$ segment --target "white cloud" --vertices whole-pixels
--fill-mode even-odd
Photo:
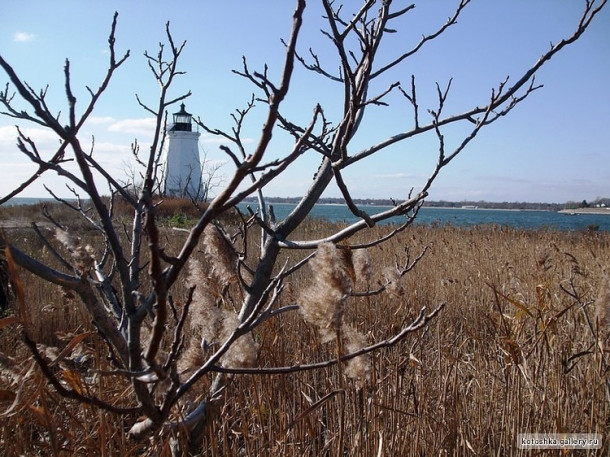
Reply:
[[[115,122],[109,125],[108,131],[113,132],[153,137],[156,125],[156,120],[153,118],[142,118],[140,119],[127,119]]]
[[[49,129],[30,127],[22,127],[21,132],[27,137],[31,138],[37,145],[37,147],[44,147],[59,146],[59,137]],[[0,126],[0,147],[16,146],[18,134],[15,126]]]
[[[28,42],[33,41],[36,37],[36,35],[34,34],[29,33],[25,32],[17,32],[14,34],[13,41],[16,42]]]
[[[131,154],[131,149],[130,145],[112,143],[110,142],[103,142],[97,143],[96,141],[95,146],[94,153],[111,154],[117,153],[124,154]]]
[[[15,126],[2,126],[0,129],[0,145],[4,147],[7,146],[11,146],[16,144],[17,132]]]
[[[87,123],[97,125],[110,124],[116,121],[113,117],[109,116],[101,117],[91,116],[93,117],[88,118]]]
[[[36,169],[36,165],[29,162],[25,162],[19,163],[6,161],[0,161],[0,169],[10,169],[12,174],[22,174]]]

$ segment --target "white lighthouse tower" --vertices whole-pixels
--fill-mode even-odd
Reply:
[[[163,172],[162,192],[167,196],[200,199],[202,195],[202,174],[198,143],[200,133],[192,130],[192,115],[186,111],[183,103],[179,112],[173,113],[173,123],[167,127],[168,145],[166,151]]]

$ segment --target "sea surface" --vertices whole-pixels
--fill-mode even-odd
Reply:
[[[594,230],[610,231],[610,210],[608,215],[600,214],[577,214],[573,215],[549,211],[532,211],[461,208],[428,208],[424,207],[420,211],[414,223],[430,225],[452,225],[462,227],[481,225],[497,225],[517,228],[557,230],[568,231]],[[359,220],[344,205],[316,205],[310,216],[326,219],[330,221],[351,223]],[[279,204],[272,204],[276,217],[279,221],[288,215],[296,205],[283,203]],[[389,209],[389,206],[362,206],[359,208],[370,214]],[[388,220],[392,223],[400,223],[405,218],[398,217]],[[247,205],[243,204],[239,206],[244,209]],[[255,204],[250,205],[255,210]]]
[[[571,231],[593,230],[610,231],[610,214],[577,214],[573,215],[549,211],[498,210],[474,208],[422,208],[414,224],[439,225],[449,224],[460,227],[464,227],[480,225],[497,225],[517,228]],[[310,216],[328,220],[334,222],[342,222],[351,223],[358,220],[347,207],[340,205],[316,205]],[[276,218],[280,220],[286,217],[294,208],[295,204],[280,203],[272,204]],[[32,204],[49,199],[21,198],[13,198],[7,204]],[[391,207],[367,205],[360,208],[371,214],[388,209]],[[388,220],[391,223],[399,223],[405,219],[399,217]],[[248,204],[239,204],[240,209],[245,210]],[[250,204],[253,210],[257,210],[255,204]]]

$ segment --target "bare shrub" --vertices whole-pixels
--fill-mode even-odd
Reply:
[[[332,40],[335,61],[329,71],[312,49],[306,57],[299,50],[306,1],[297,0],[282,66],[275,81],[268,69],[253,70],[245,57],[238,73],[257,93],[231,116],[235,124],[225,132],[197,118],[200,129],[221,139],[232,169],[227,182],[209,203],[195,210],[186,232],[163,229],[163,205],[177,211],[180,204],[158,202],[160,158],[166,140],[165,119],[170,108],[191,94],[172,94],[185,44],[176,42],[167,24],[165,42],[145,57],[160,91],[156,101],[137,100],[156,121],[149,153],[142,157],[136,143],[131,147],[141,168],[142,184],[137,196],[100,165],[93,150],[85,150],[82,129],[130,53],[116,53],[117,14],[113,20],[108,41],[108,65],[99,85],[87,85],[88,101],[77,105],[69,59],[64,68],[66,107],[52,106],[46,90],[32,89],[1,55],[0,65],[10,81],[0,92],[3,115],[47,130],[59,138],[57,149],[45,153],[17,126],[17,149],[37,166],[37,172],[0,200],[0,206],[49,171],[62,175],[73,187],[74,200],[59,200],[73,216],[66,225],[47,210],[45,219],[60,230],[61,241],[33,226],[41,249],[34,249],[7,233],[0,233],[0,244],[18,294],[15,315],[3,319],[1,329],[20,339],[19,361],[2,356],[12,378],[1,395],[12,403],[2,414],[16,422],[16,411],[27,413],[32,420],[18,424],[18,436],[30,436],[32,447],[59,455],[65,442],[76,441],[74,452],[89,444],[107,454],[109,423],[105,413],[120,415],[131,439],[156,439],[155,452],[167,454],[169,447],[191,453],[240,454],[260,451],[248,442],[280,414],[282,427],[266,441],[265,450],[303,441],[309,454],[371,452],[370,448],[349,449],[348,435],[357,443],[378,441],[378,454],[409,455],[413,449],[465,453],[480,438],[482,454],[492,449],[503,451],[525,417],[541,426],[550,425],[533,408],[510,414],[524,395],[550,388],[544,408],[554,409],[563,383],[573,389],[572,380],[555,376],[551,385],[525,364],[533,357],[538,368],[548,364],[554,347],[566,355],[571,372],[590,369],[574,355],[575,346],[557,346],[577,324],[574,318],[561,327],[555,322],[573,308],[558,303],[552,287],[563,257],[537,273],[542,281],[519,297],[513,294],[533,262],[520,258],[526,268],[500,263],[486,270],[472,258],[460,260],[460,267],[472,275],[466,279],[457,272],[438,278],[427,272],[415,282],[410,277],[429,248],[418,243],[424,232],[403,240],[437,177],[485,127],[504,117],[536,90],[535,76],[545,63],[581,36],[606,2],[587,1],[574,31],[545,51],[537,61],[514,79],[501,81],[486,93],[487,101],[448,115],[444,109],[452,85],[438,86],[438,99],[421,116],[415,81],[381,87],[371,83],[400,73],[406,59],[455,25],[470,1],[461,0],[446,23],[420,38],[414,48],[395,49],[389,61],[382,61],[380,50],[394,26],[402,30],[411,7],[393,6],[390,0],[341,5],[324,0],[323,34]],[[436,140],[435,159],[427,178],[390,208],[369,213],[356,205],[343,175],[352,165],[365,163],[384,150],[427,132]],[[70,305],[87,315],[58,352],[38,345],[34,337],[45,316],[33,306],[23,269],[52,286],[50,305],[57,306],[58,291],[71,294]],[[265,187],[308,152],[321,160],[307,191],[289,215],[278,221],[266,200]],[[309,120],[297,122],[286,108],[295,71],[307,71],[338,84],[340,99],[332,110],[314,102]],[[362,129],[376,128],[376,120],[367,115],[371,106],[386,106],[395,92],[412,114],[412,122],[377,144],[362,146],[354,140]],[[330,185],[335,185],[358,222],[339,226],[306,221],[312,209]],[[302,376],[302,389],[281,396],[293,405],[288,417],[259,390],[234,389],[273,375]],[[444,298],[461,299],[453,284],[480,284],[481,274],[487,284],[487,301],[443,315]],[[355,269],[353,252],[392,245],[390,257],[380,256],[379,270],[390,269],[359,290],[357,277],[369,275],[361,260]],[[482,399],[476,411],[490,412],[501,421],[501,430],[463,429],[460,412],[469,409],[471,397]],[[282,297],[287,284],[298,279],[309,262],[317,288],[308,289],[299,305]],[[387,415],[408,429],[414,418],[425,418],[425,428],[436,433],[384,434]],[[86,341],[91,344],[96,364],[91,376],[82,374],[72,350]],[[573,303],[584,305],[580,271],[571,263],[569,287],[564,291]],[[263,112],[258,139],[250,143],[242,134],[257,104]],[[298,341],[309,329],[293,316],[299,308],[324,341]],[[489,239],[508,244],[501,232],[465,234],[466,244]],[[237,205],[253,194],[257,199],[257,209],[227,219]],[[0,441],[16,454],[26,453],[7,426]],[[115,436],[112,449],[126,455],[144,448]],[[351,391],[342,373],[347,363],[346,375],[369,378],[373,390],[365,392],[366,381]],[[68,399],[88,406],[82,411],[56,417]],[[598,381],[587,385],[589,398],[599,398],[599,372],[579,378]],[[290,137],[292,147],[276,157],[276,137]],[[436,241],[434,249],[444,248],[457,230]],[[400,215],[400,225],[376,225]],[[352,298],[375,306],[345,306]],[[513,279],[508,290],[503,279],[510,268]],[[455,141],[445,141],[445,134],[461,131]],[[346,421],[348,409],[363,422]],[[591,403],[579,391],[580,408]],[[592,417],[599,418],[598,404],[590,406]],[[74,438],[72,429],[82,430],[82,437]],[[334,337],[334,351],[324,347]],[[400,342],[410,341],[409,355]],[[275,440],[290,433],[299,438]],[[191,265],[191,284],[184,284]],[[62,365],[70,356],[75,366]],[[581,419],[570,425],[586,427]],[[437,325],[449,330],[446,338]],[[488,252],[498,247],[487,243]],[[483,424],[482,414],[473,419]]]

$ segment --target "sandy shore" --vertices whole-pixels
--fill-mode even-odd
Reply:
[[[568,209],[560,210],[559,213],[568,214],[593,214],[602,215],[600,214],[610,215],[610,208],[606,207],[604,208],[584,208]]]

